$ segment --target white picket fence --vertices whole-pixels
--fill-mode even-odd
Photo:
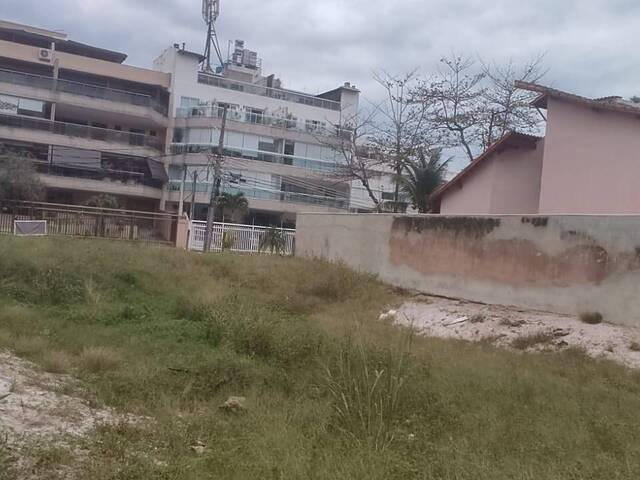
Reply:
[[[260,252],[259,247],[261,236],[270,228],[250,225],[223,223],[215,222],[213,226],[213,238],[211,247],[211,251],[222,251],[224,234],[232,238],[230,251],[242,253],[271,253],[268,251],[264,252]],[[206,226],[206,222],[202,221],[192,221],[190,226],[189,245],[189,250],[204,251],[204,245]],[[295,229],[277,229],[285,235],[285,247],[282,255],[294,255],[295,233]]]

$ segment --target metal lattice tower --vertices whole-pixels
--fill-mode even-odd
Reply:
[[[202,11],[203,19],[207,25],[207,37],[204,54],[203,71],[208,72],[213,72],[211,61],[212,47],[221,65],[223,64],[223,61],[215,28],[215,22],[219,16],[220,12],[220,0],[203,0],[202,5]]]

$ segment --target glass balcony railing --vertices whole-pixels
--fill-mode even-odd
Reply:
[[[273,116],[263,114],[248,112],[244,112],[230,109],[227,113],[227,119],[231,121],[256,125],[260,125],[287,130],[292,130],[313,135],[332,136],[350,136],[350,131],[343,129],[339,129],[332,125],[328,126],[323,122],[301,119]],[[196,118],[200,117],[221,119],[223,116],[224,107],[216,106],[195,106],[193,107],[181,107],[176,110],[176,117],[181,118]]]
[[[224,192],[233,194],[242,192],[248,198],[271,200],[282,201],[280,202],[314,205],[338,209],[349,209],[349,200],[346,198],[324,196],[304,193],[277,191],[273,191],[249,185],[225,187]],[[205,183],[196,183],[196,193],[207,193],[211,187],[211,184]],[[172,191],[180,191],[181,180],[171,180],[168,188]],[[193,185],[185,181],[185,192],[192,193]]]
[[[162,150],[162,143],[159,138],[141,134],[101,128],[48,120],[39,118],[17,115],[0,114],[0,126],[19,128],[42,131],[54,134],[91,139],[152,148]]]
[[[300,93],[282,89],[276,89],[264,86],[232,80],[220,76],[203,73],[198,73],[198,80],[199,83],[240,92],[248,93],[315,107],[337,111],[341,111],[341,104],[338,102]]]
[[[48,162],[34,162],[35,169],[40,174],[60,177],[84,179],[107,182],[130,186],[145,186],[162,189],[162,182],[154,179],[139,172],[132,172],[104,169],[93,169],[85,167],[66,165],[49,164]]]
[[[272,152],[259,151],[247,149],[229,147],[225,147],[224,154],[225,156],[265,162],[292,166],[320,172],[335,172],[339,167],[338,163],[327,161],[323,161]],[[171,143],[171,154],[206,153],[214,154],[218,152],[218,145],[191,143]]]
[[[0,69],[0,82],[3,82],[25,86],[63,92],[88,97],[151,108],[163,115],[167,115],[168,111],[167,106],[150,96],[142,94],[87,84],[66,80]]]

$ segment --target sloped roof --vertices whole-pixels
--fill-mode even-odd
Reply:
[[[495,142],[465,168],[456,175],[453,179],[437,188],[430,197],[435,200],[439,198],[448,190],[459,183],[477,168],[485,161],[493,155],[514,148],[535,148],[538,141],[542,139],[541,137],[515,132],[510,132],[501,139]]]
[[[539,108],[547,108],[547,103],[549,98],[556,98],[585,106],[594,109],[610,111],[635,115],[640,115],[640,104],[635,104],[620,97],[616,96],[610,96],[593,99],[570,93],[549,87],[533,83],[520,81],[515,81],[515,87],[541,94],[532,102],[533,106]]]

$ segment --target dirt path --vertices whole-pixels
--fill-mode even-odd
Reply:
[[[640,329],[616,326],[604,323],[593,325],[587,324],[573,316],[541,312],[519,310],[515,308],[493,305],[486,305],[457,300],[425,296],[420,296],[418,301],[408,302],[398,309],[382,314],[380,319],[388,319],[402,325],[413,325],[420,334],[441,338],[452,338],[470,341],[485,341],[499,346],[529,350],[560,350],[572,347],[583,349],[588,355],[597,358],[606,358],[633,368],[640,368]]]

